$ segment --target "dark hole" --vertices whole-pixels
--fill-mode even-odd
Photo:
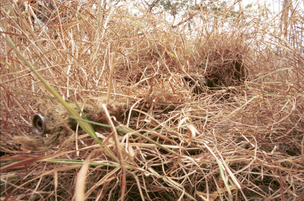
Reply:
[[[301,150],[294,146],[295,147],[290,147],[290,148],[286,150],[286,153],[291,156],[297,156],[301,155]]]
[[[0,157],[5,155],[5,152],[0,151]]]
[[[37,127],[40,131],[42,129],[43,125],[42,121],[40,120],[38,121],[37,122]]]

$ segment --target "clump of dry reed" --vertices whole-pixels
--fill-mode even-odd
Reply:
[[[49,5],[33,1],[3,1],[1,7],[1,77],[1,184],[1,200],[119,200],[301,200],[304,196],[303,180],[304,150],[303,50],[303,11],[298,7],[292,8],[292,14],[286,17],[285,11],[273,17],[269,15],[267,8],[259,7],[254,15],[246,10],[231,17],[232,7],[228,7],[218,12],[203,9],[193,11],[192,15],[207,19],[201,24],[194,24],[191,31],[186,31],[187,22],[173,26],[158,16],[142,12],[139,16],[132,16],[124,6],[114,6],[107,9],[93,7],[93,3],[87,0],[86,4],[54,1]],[[76,129],[65,145],[57,144],[43,152],[22,149],[14,137],[24,137],[33,135],[31,117],[37,112],[37,102],[42,100],[49,105],[58,105],[57,100],[45,87],[29,68],[28,63],[32,64],[53,89],[67,101],[73,104],[72,95],[78,103],[94,102],[113,128],[95,129],[101,144],[83,131]],[[195,93],[185,81],[184,76],[197,77],[204,76],[215,83],[215,89],[196,83],[200,90]],[[115,108],[105,101],[110,83],[112,88],[110,100],[127,104],[121,120],[109,117]],[[16,50],[6,41],[10,39],[21,55],[16,54]],[[115,68],[112,78],[110,71],[111,65]]]

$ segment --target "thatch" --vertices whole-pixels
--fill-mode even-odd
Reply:
[[[1,142],[1,200],[153,200],[301,200],[304,196],[303,176],[304,172],[304,107],[303,11],[296,6],[286,22],[284,13],[267,18],[265,8],[260,7],[255,15],[245,11],[233,15],[230,7],[218,12],[202,9],[193,11],[191,16],[202,15],[207,19],[203,25],[193,21],[194,29],[186,31],[184,24],[173,25],[158,15],[142,12],[137,16],[130,14],[125,6],[114,6],[107,10],[100,8],[96,9],[89,0],[84,4],[67,2],[50,4],[33,1],[3,1],[1,7],[1,49],[1,123],[0,128]],[[47,119],[47,132],[41,136],[33,135],[32,118],[35,113],[42,113]],[[75,110],[80,114],[79,108],[89,123],[79,125],[78,116],[69,111]],[[37,77],[37,72],[45,79],[49,86]],[[56,97],[50,85],[63,99]],[[84,132],[95,130],[95,134]],[[62,105],[64,99],[69,105]]]

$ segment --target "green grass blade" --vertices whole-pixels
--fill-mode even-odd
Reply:
[[[63,99],[47,82],[41,75],[38,71],[36,71],[34,66],[33,66],[31,62],[28,61],[16,47],[12,41],[9,36],[5,36],[5,34],[1,33],[1,35],[6,42],[13,50],[17,55],[19,59],[25,63],[30,69],[38,78],[44,85],[47,90],[52,94],[53,94],[58,101],[63,104],[68,111],[75,117],[82,119],[76,110],[72,107],[65,101]],[[101,142],[99,138],[96,135],[94,131],[87,122],[77,120],[81,128],[90,135],[93,139],[100,144],[101,144]],[[2,31],[1,27],[0,30],[1,31]]]

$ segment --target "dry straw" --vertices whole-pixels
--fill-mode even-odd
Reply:
[[[0,194],[1,200],[207,200],[301,200],[304,196],[304,134],[304,99],[303,13],[297,0],[287,5],[281,13],[272,16],[266,5],[250,10],[243,8],[243,12],[235,12],[236,3],[218,10],[201,7],[187,11],[189,15],[179,23],[171,24],[164,19],[166,15],[154,14],[138,9],[137,16],[129,13],[125,5],[93,6],[93,0],[83,4],[77,1],[2,1],[1,6],[0,39],[1,133],[1,175]],[[43,113],[48,119],[48,132],[42,136],[33,136],[32,118],[35,113]]]

